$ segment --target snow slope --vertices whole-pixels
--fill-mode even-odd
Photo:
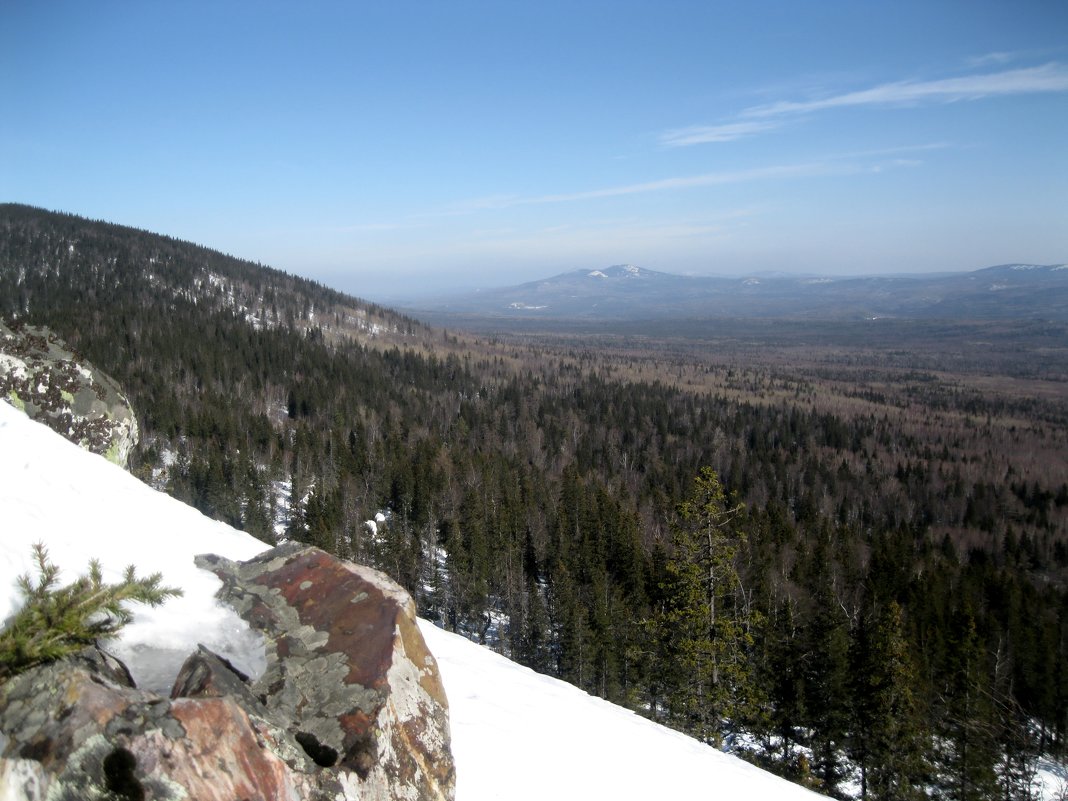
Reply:
[[[0,403],[0,622],[9,616],[21,602],[15,579],[22,573],[37,577],[31,546],[40,540],[46,544],[52,561],[61,568],[60,583],[65,584],[86,573],[90,558],[99,558],[107,582],[119,582],[126,565],[135,564],[139,576],[161,571],[166,585],[180,587],[185,594],[157,608],[134,607],[135,619],[110,650],[127,662],[139,686],[168,693],[181,664],[200,642],[230,659],[247,673],[259,675],[266,665],[262,641],[233,610],[212,598],[222,583],[212,574],[194,567],[192,554],[211,552],[245,560],[267,547],[250,536],[208,518],[192,508],[150,488],[119,467],[72,444],[6,403]]]
[[[184,656],[201,641],[251,670],[262,657],[263,647],[238,617],[213,599],[219,580],[192,565],[193,554],[212,551],[235,559],[248,558],[267,546],[151,489],[102,458],[83,451],[6,404],[0,402],[0,621],[19,605],[15,579],[20,573],[32,572],[31,544],[43,540],[67,582],[84,572],[89,558],[98,556],[110,580],[116,580],[127,563],[137,564],[139,574],[161,571],[167,584],[182,586],[186,595],[158,609],[135,608],[136,618],[112,649],[129,662],[137,679],[166,689]],[[554,679],[542,676],[423,621],[422,630],[440,666],[450,702],[458,801],[610,798],[614,801],[743,797],[783,801],[818,797],[808,791]]]
[[[450,703],[458,801],[545,801],[549,799],[612,799],[618,801],[741,798],[780,801],[822,798],[810,791],[562,682],[536,673],[463,638],[421,621],[423,634],[438,661]]]

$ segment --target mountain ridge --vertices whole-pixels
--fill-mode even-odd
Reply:
[[[128,226],[15,203],[0,203],[0,315],[17,321],[42,302],[49,305],[59,298],[107,299],[113,303],[153,303],[162,311],[196,306],[243,320],[258,331],[285,328],[322,336],[327,342],[347,341],[386,344],[414,343],[431,333],[414,320],[385,307],[335,290],[319,282],[220,252],[203,245]]]
[[[622,320],[683,318],[773,318],[854,320],[884,318],[915,319],[1068,319],[1068,265],[1010,263],[959,273],[846,276],[799,275],[686,276],[622,264],[595,270],[578,269],[522,284],[401,305],[404,311],[440,322],[462,315],[506,319],[559,319]]]

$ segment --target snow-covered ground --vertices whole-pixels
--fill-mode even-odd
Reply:
[[[129,664],[139,686],[168,693],[181,662],[201,642],[255,675],[266,667],[262,641],[233,610],[212,598],[222,583],[212,574],[194,567],[192,555],[212,552],[243,560],[268,547],[250,536],[203,516],[200,512],[148,487],[120,468],[72,444],[5,403],[0,403],[0,622],[9,616],[21,602],[16,583],[19,574],[37,576],[31,546],[37,541],[45,542],[52,561],[61,568],[60,583],[65,584],[86,573],[90,558],[100,559],[106,582],[119,582],[126,565],[135,564],[139,576],[161,571],[166,585],[180,587],[185,594],[157,608],[134,607],[135,619],[111,650]]]
[[[450,704],[454,756],[457,764],[457,800],[544,801],[548,799],[695,799],[733,798],[772,799],[814,799],[820,796],[733,757],[588,694],[564,682],[535,673],[465,639],[421,621],[422,632],[439,663]]]
[[[90,558],[100,558],[108,581],[118,580],[126,564],[136,564],[139,575],[161,571],[166,584],[183,588],[185,595],[157,609],[135,607],[135,619],[111,649],[128,662],[140,684],[167,690],[182,660],[200,641],[254,673],[263,662],[263,644],[234,613],[214,599],[219,580],[193,565],[194,554],[210,552],[245,560],[268,546],[152,489],[100,457],[89,454],[0,401],[0,622],[19,606],[16,576],[33,570],[31,545],[45,542],[65,584],[84,572]],[[610,798],[614,801],[740,797],[778,801],[818,797],[811,792],[554,679],[534,673],[460,637],[421,621],[422,631],[439,663],[450,705],[458,801]]]

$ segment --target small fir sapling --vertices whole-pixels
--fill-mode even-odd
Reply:
[[[65,586],[58,587],[59,568],[49,561],[48,551],[42,542],[32,546],[39,575],[36,584],[28,573],[18,578],[18,586],[25,599],[23,606],[0,633],[0,682],[35,665],[62,658],[98,641],[113,637],[134,617],[125,604],[137,602],[159,607],[167,598],[182,595],[181,589],[161,586],[162,576],[159,572],[144,578],[137,578],[133,564],[126,568],[122,582],[115,584],[104,584],[100,563],[95,559],[90,561],[88,574]]]

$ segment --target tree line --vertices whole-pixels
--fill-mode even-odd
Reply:
[[[1054,468],[1039,474],[1025,455],[986,459],[982,443],[1007,431],[996,408],[982,421],[941,392],[920,432],[889,404],[844,398],[840,409],[799,402],[807,381],[824,392],[822,378],[797,379],[789,371],[709,368],[717,389],[685,384],[677,363],[644,359],[644,372],[621,355],[480,341],[467,348],[410,320],[239,260],[149,234],[13,206],[0,212],[0,315],[13,323],[46,324],[125,387],[146,433],[133,470],[208,514],[272,542],[279,533],[385,569],[413,593],[423,615],[533,667],[714,743],[726,740],[758,761],[835,796],[855,765],[867,797],[1025,798],[1038,754],[1064,754],[1068,704],[1067,488]],[[1045,403],[1045,419],[1011,433],[1028,445],[1065,441],[1064,409]],[[399,336],[392,341],[373,340],[342,320],[361,314],[379,319]]]

